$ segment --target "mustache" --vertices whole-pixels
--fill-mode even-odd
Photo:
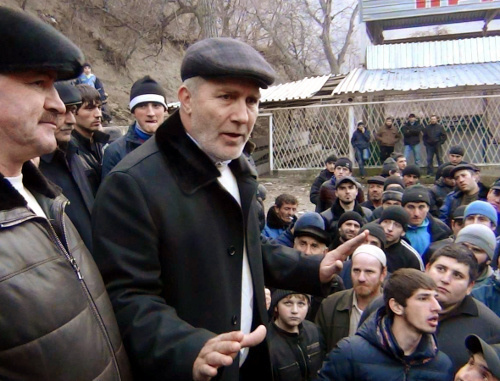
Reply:
[[[52,123],[57,125],[61,124],[61,122],[63,118],[63,114],[60,114],[56,112],[46,111],[42,114],[40,121],[46,123]]]

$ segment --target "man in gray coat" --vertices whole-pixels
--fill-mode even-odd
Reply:
[[[323,293],[322,284],[329,283],[344,258],[365,238],[363,234],[326,255],[306,257],[298,251],[278,245],[261,244],[256,199],[257,187],[256,174],[241,154],[256,121],[261,88],[269,86],[274,81],[274,71],[258,52],[244,43],[229,38],[209,38],[196,43],[187,50],[181,68],[182,85],[177,92],[181,107],[159,127],[154,136],[124,158],[106,177],[97,196],[93,213],[94,254],[105,280],[137,379],[160,380],[170,379],[181,380],[270,380],[272,376],[268,348],[265,340],[267,316],[264,286],[317,294]]]

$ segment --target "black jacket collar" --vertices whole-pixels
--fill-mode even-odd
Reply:
[[[60,194],[60,189],[59,189],[45,178],[34,164],[29,161],[24,164],[22,169],[23,179],[23,184],[30,190],[41,194],[53,199]],[[23,207],[27,206],[27,203],[23,196],[19,194],[6,178],[0,173],[0,210],[7,210],[19,207]]]
[[[195,192],[200,188],[205,186],[214,181],[221,175],[213,161],[188,137],[180,119],[179,111],[175,111],[158,129],[155,135],[156,142],[160,151],[166,158],[166,160],[182,190],[187,194],[191,194]],[[248,176],[255,178],[257,177],[256,172],[251,168],[246,159],[241,156],[237,160],[232,160],[229,166],[239,183],[244,178]],[[242,200],[245,200],[242,194]]]

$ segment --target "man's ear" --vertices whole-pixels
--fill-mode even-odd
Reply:
[[[192,108],[191,104],[192,98],[191,92],[189,90],[185,85],[183,85],[179,88],[178,93],[178,98],[181,104],[181,108],[188,114],[191,114]]]
[[[401,316],[402,315],[404,311],[404,307],[399,304],[394,298],[391,298],[389,301],[389,306],[395,315]]]

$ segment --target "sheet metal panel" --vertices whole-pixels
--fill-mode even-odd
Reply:
[[[470,86],[492,86],[496,85],[500,86],[500,62],[490,63],[441,66],[426,68],[383,69],[373,70],[369,70],[362,68],[354,69],[336,88],[333,93],[335,95],[361,93],[371,93],[387,91],[412,91],[424,89],[439,89]]]
[[[316,77],[306,78],[299,81],[291,82],[269,87],[268,89],[262,89],[260,102],[272,102],[299,99],[306,99],[312,96],[319,91],[320,91],[330,77],[330,75]]]
[[[365,22],[406,18],[426,16],[443,15],[449,14],[452,18],[454,13],[485,11],[500,8],[500,0],[360,0],[361,17],[361,21]]]
[[[418,67],[429,67],[445,65],[495,62],[500,61],[500,36],[487,37],[456,40],[408,43],[403,44],[372,45],[367,47],[367,53],[366,57],[367,69],[392,69]]]

